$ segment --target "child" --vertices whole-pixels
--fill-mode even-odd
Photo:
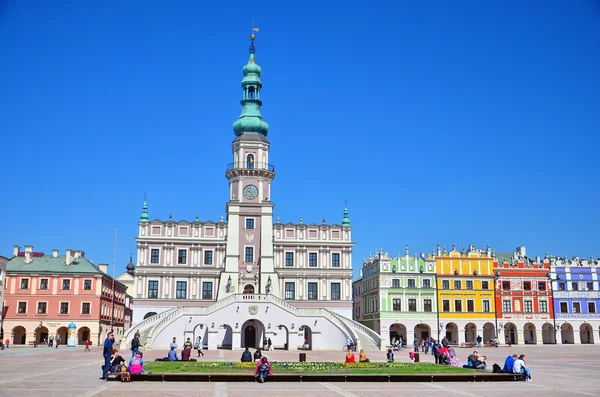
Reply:
[[[412,363],[416,362],[415,361],[415,353],[414,348],[411,348],[411,349],[409,353],[409,357]]]
[[[390,363],[394,362],[394,354],[391,348],[389,348],[387,354],[387,362]]]
[[[90,340],[86,340],[85,346],[85,350],[83,351],[91,351],[89,347],[90,347],[91,343],[91,341]]]

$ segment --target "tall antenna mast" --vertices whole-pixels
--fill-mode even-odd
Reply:
[[[117,246],[117,239],[118,231],[119,230],[115,229],[114,241],[113,254],[113,260],[112,283],[112,287],[111,320],[111,332],[114,332],[115,312],[115,274],[116,268]]]

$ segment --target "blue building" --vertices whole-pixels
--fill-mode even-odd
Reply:
[[[555,326],[557,343],[570,344],[600,344],[600,282],[598,277],[600,261],[594,261],[593,257],[588,260],[583,260],[578,257],[574,257],[570,261],[566,256],[563,258],[551,257],[551,271],[555,316]]]

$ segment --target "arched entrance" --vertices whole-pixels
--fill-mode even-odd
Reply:
[[[454,323],[447,323],[446,326],[445,338],[446,338],[449,344],[457,344],[458,340],[458,326]]]
[[[402,339],[403,346],[407,344],[406,335],[407,337],[407,330],[404,324],[396,323],[392,324],[389,328],[390,344],[392,344],[397,340]],[[409,342],[412,343],[412,341]]]
[[[83,345],[85,344],[87,340],[91,340],[91,333],[89,328],[87,327],[82,327],[77,331],[78,333],[78,345]]]
[[[157,314],[156,312],[150,312],[146,313],[143,319],[144,319],[144,320],[149,318]]]
[[[12,343],[15,345],[22,345],[26,344],[26,331],[24,327],[22,326],[15,326],[12,331],[13,335],[13,339]]]
[[[518,337],[517,328],[515,324],[513,323],[507,323],[504,328],[505,336],[505,342],[507,345],[510,341],[511,344],[518,344]]]
[[[476,342],[477,332],[477,328],[475,324],[473,323],[467,323],[465,327],[465,341],[467,342],[474,343]]]
[[[416,325],[414,329],[415,336],[419,342],[419,343],[424,339],[428,339],[431,335],[431,331],[430,327],[426,324],[421,323],[421,324]]]
[[[289,347],[289,329],[284,325],[278,325],[277,328],[278,328],[280,332],[274,333],[273,336],[272,342],[273,350],[277,344],[277,346],[282,346],[286,351]],[[311,332],[311,336],[312,338],[312,334]]]
[[[524,327],[524,343],[527,344],[537,344],[537,334],[535,325],[532,323],[526,323]]]
[[[566,323],[561,326],[561,339],[563,344],[573,344],[574,342],[574,333],[573,328],[570,324]]]
[[[251,284],[247,284],[244,286],[243,293],[246,294],[254,294],[254,292],[255,290],[253,285]]]
[[[554,329],[553,325],[549,323],[545,323],[542,327],[542,340],[543,344],[551,344],[555,343],[554,336]]]
[[[593,330],[590,324],[586,323],[585,323],[580,326],[580,336],[581,344],[592,344],[594,343],[593,338]]]
[[[492,340],[496,337],[494,324],[493,324],[489,322],[484,324],[483,329],[483,333],[482,337],[484,342],[487,342]]]
[[[47,343],[49,339],[49,333],[48,329],[44,326],[38,326],[36,329],[36,342],[39,344]]]
[[[310,327],[306,325],[302,325],[299,330],[304,333],[303,334],[303,344],[302,348],[305,350],[311,350],[312,348],[312,331]]]
[[[196,342],[199,336],[201,338],[200,343],[202,344],[202,348],[205,349],[208,347],[208,337],[209,339],[208,325],[206,324],[198,324],[194,327],[193,332],[193,343],[197,343]]]
[[[217,345],[218,348],[225,349],[232,349],[232,338],[233,334],[232,327],[226,324],[224,324],[219,327],[217,335],[218,339],[221,343]]]
[[[242,326],[241,339],[241,347],[245,347],[258,348],[262,346],[262,342],[264,334],[264,325],[260,321],[255,319],[251,319],[246,321]]]
[[[60,336],[60,339],[59,344],[61,345],[65,345],[67,344],[68,328],[63,326],[58,329],[57,332]],[[55,344],[57,343],[56,340],[56,334],[55,337]]]

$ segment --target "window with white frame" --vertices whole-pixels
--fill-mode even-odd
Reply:
[[[23,302],[18,302],[17,313],[20,314],[26,314],[27,312],[27,302],[21,301]]]
[[[69,314],[69,302],[60,302],[60,305],[59,314]]]
[[[84,282],[83,286],[83,290],[84,290],[88,291],[92,289],[92,280],[90,279],[85,279]]]
[[[83,302],[81,308],[81,314],[83,315],[87,315],[91,314],[91,303],[89,302]]]
[[[37,314],[47,314],[47,302],[38,302],[37,307]]]

